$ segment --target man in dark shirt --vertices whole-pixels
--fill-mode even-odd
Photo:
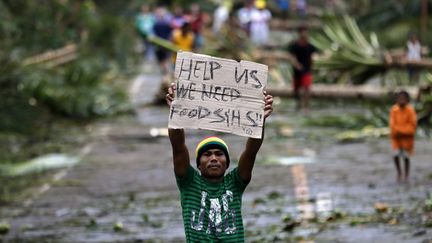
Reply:
[[[299,39],[289,46],[289,52],[295,57],[293,61],[294,68],[293,87],[294,91],[294,95],[297,101],[297,108],[303,108],[307,113],[309,105],[310,89],[312,82],[312,76],[311,72],[312,64],[312,54],[317,51],[316,47],[309,43],[308,38],[307,29],[304,27],[300,27],[298,30]],[[301,91],[303,91],[303,95],[299,95]]]

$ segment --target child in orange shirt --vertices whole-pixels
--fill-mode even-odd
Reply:
[[[391,108],[389,123],[390,123],[391,137],[392,146],[394,151],[394,162],[396,167],[397,173],[397,182],[407,182],[408,180],[410,165],[410,157],[413,153],[414,142],[414,138],[417,124],[415,111],[409,104],[410,98],[409,94],[405,91],[400,91],[397,96],[397,101],[395,105]],[[401,172],[400,158],[403,158],[405,163],[405,170],[403,175]]]

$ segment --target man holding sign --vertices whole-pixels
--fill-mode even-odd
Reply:
[[[169,135],[173,151],[174,170],[181,197],[181,202],[186,238],[187,242],[244,242],[244,230],[241,213],[242,195],[251,178],[255,159],[263,141],[265,119],[271,114],[273,98],[264,91],[267,73],[261,64],[254,65],[250,62],[239,62],[190,53],[178,53],[176,68],[176,83],[169,88],[166,99],[170,109]],[[215,137],[209,137],[201,141],[197,146],[195,151],[197,167],[200,173],[191,166],[189,154],[185,141],[184,127],[191,127],[222,131],[249,137],[245,148],[240,157],[237,167],[225,175],[226,171],[230,164],[230,156],[228,146],[222,139]]]

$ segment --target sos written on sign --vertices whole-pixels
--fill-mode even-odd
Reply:
[[[268,67],[262,64],[243,60],[239,62],[229,59],[220,58],[189,52],[178,52],[175,67],[175,81],[176,85],[175,98],[170,108],[168,128],[183,128],[204,129],[225,132],[248,137],[261,138],[264,118],[264,98],[263,91],[267,83]]]

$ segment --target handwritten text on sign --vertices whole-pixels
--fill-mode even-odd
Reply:
[[[264,100],[263,90],[267,83],[268,66],[254,62],[244,61],[238,62],[234,60],[219,58],[188,52],[178,52],[175,68],[175,76],[176,82],[175,99],[170,107],[169,124],[169,128],[198,128],[226,132],[249,137],[261,138],[264,115]]]

